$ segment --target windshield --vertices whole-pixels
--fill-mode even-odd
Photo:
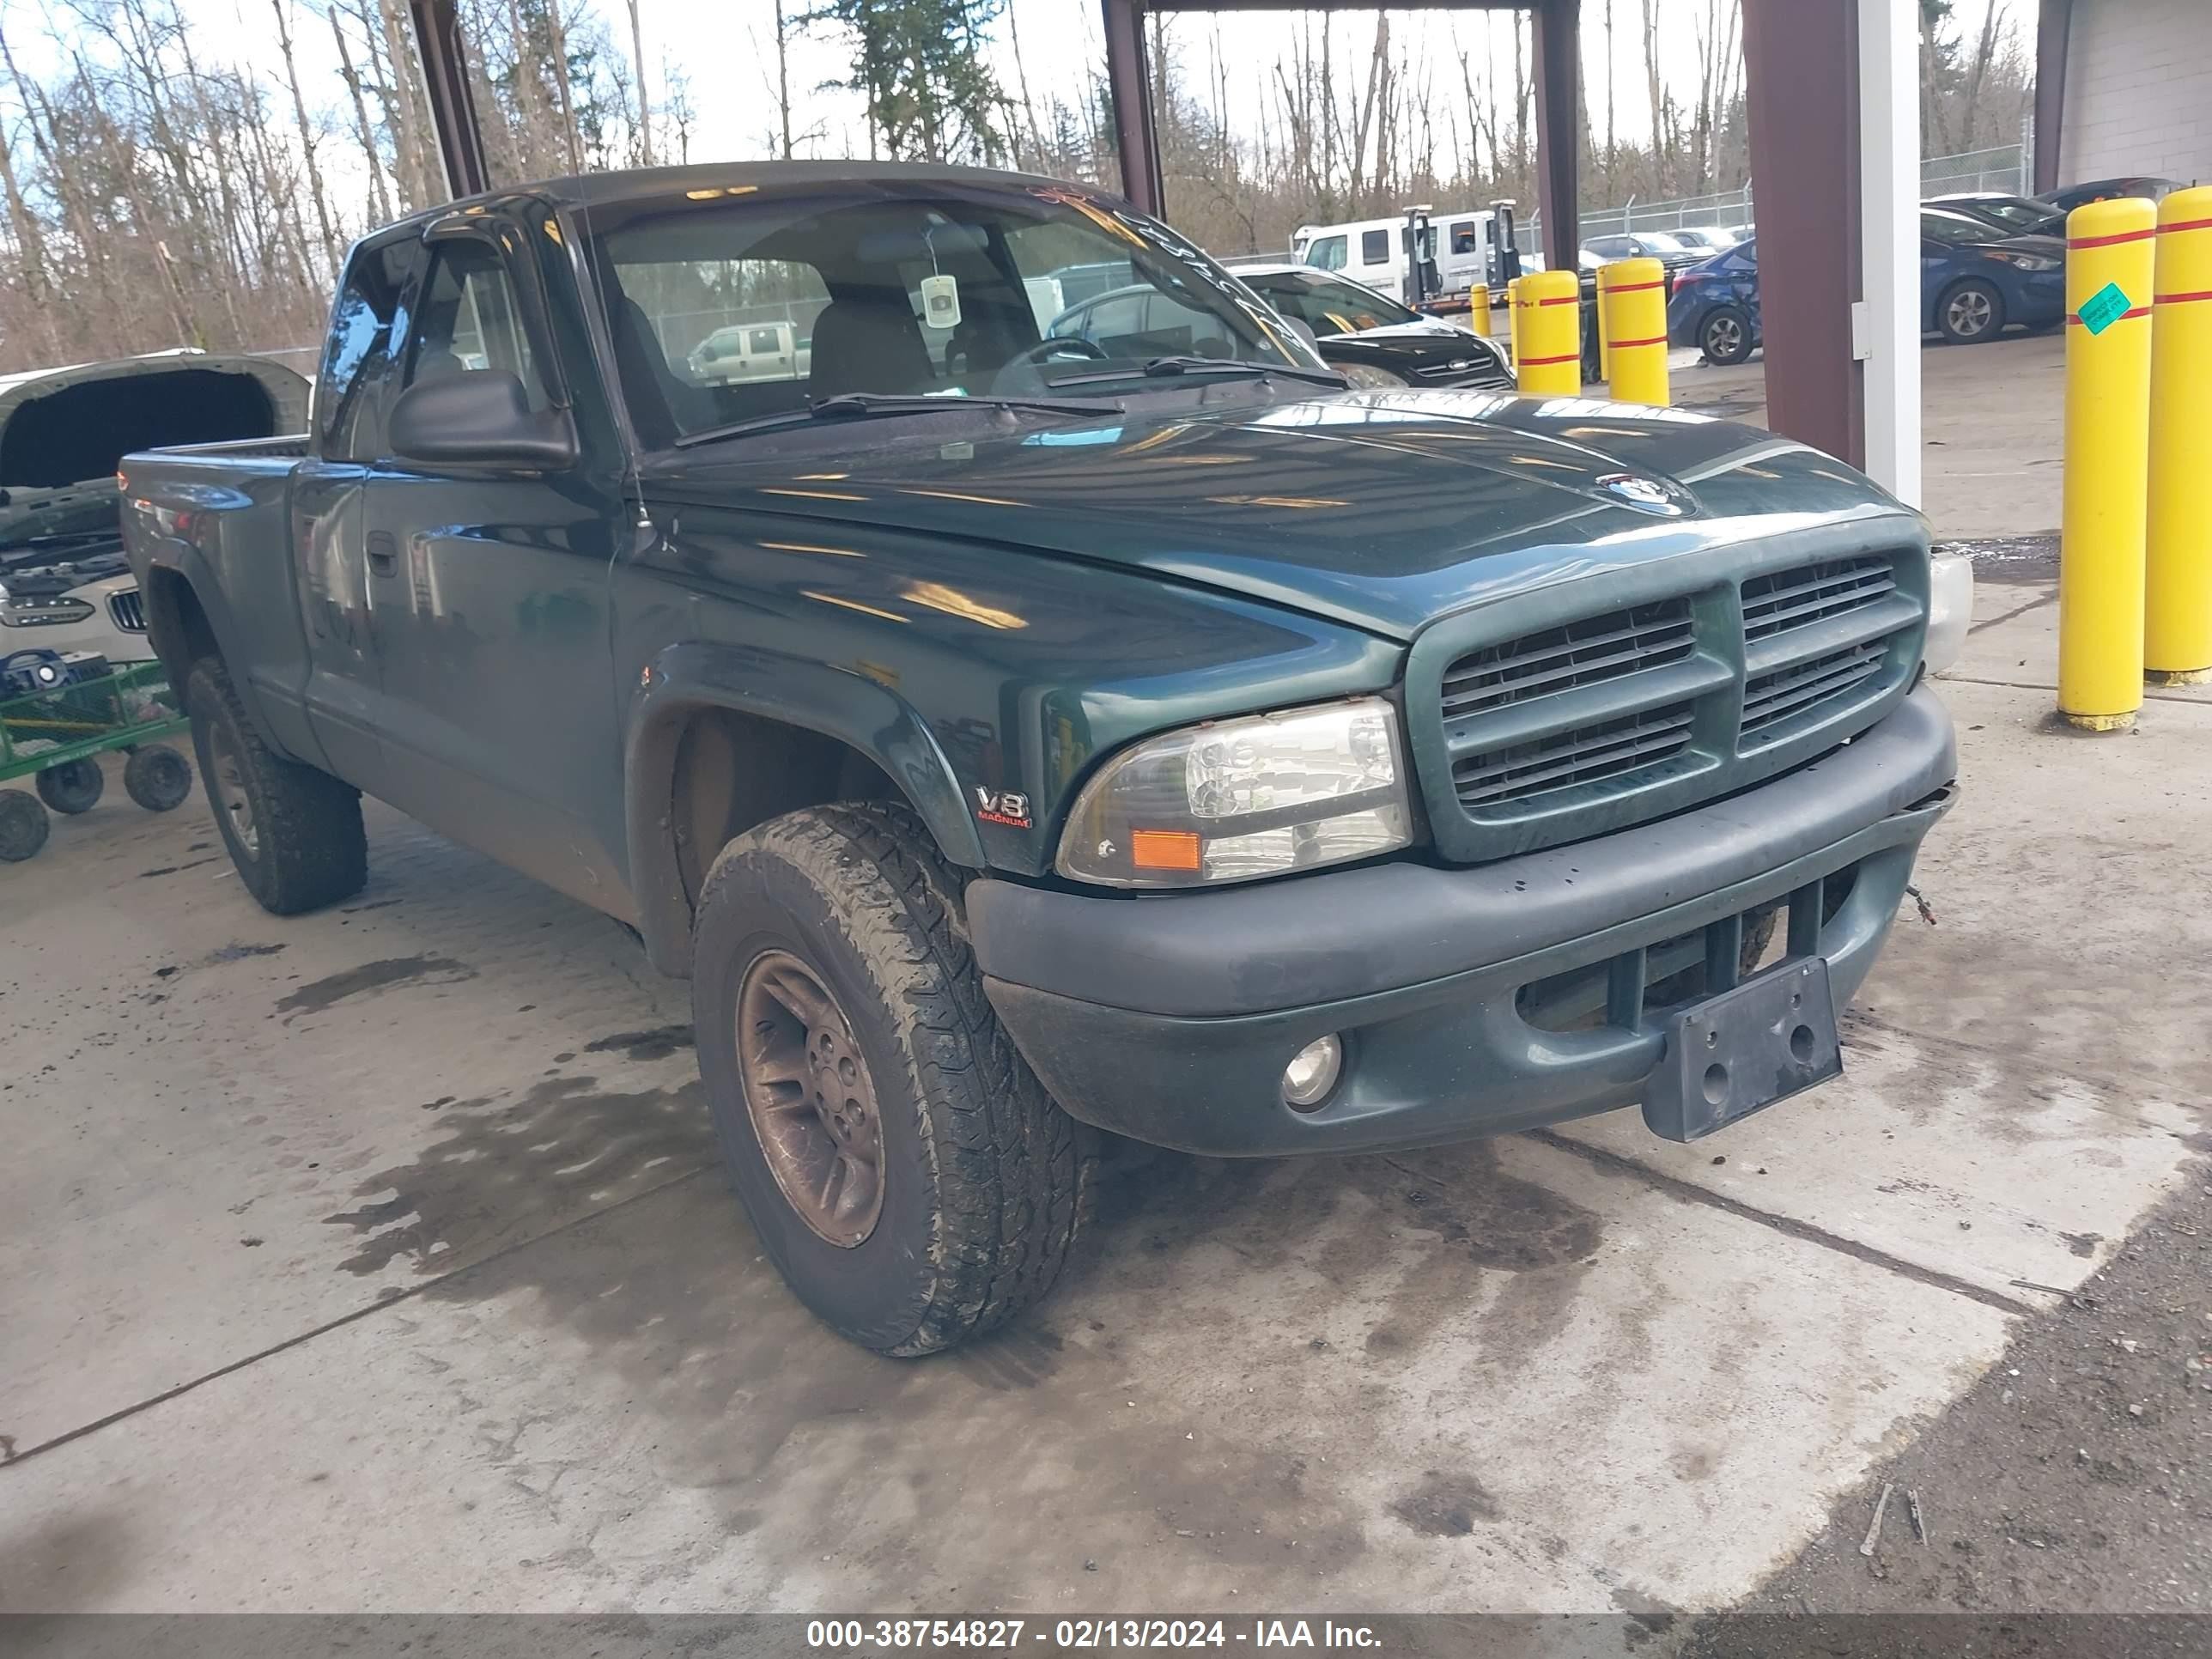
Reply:
[[[1998,238],[2000,232],[1986,222],[1958,212],[1923,210],[1921,216],[1922,233],[1924,237],[1943,243],[1956,245],[1972,245],[1989,242]]]
[[[1161,226],[1070,185],[879,179],[778,186],[732,185],[592,212],[586,222],[590,258],[602,289],[623,395],[641,443],[647,448],[852,395],[959,398],[1050,398],[1066,380],[1073,397],[1125,398],[1146,365],[1170,357],[1320,371],[1314,350],[1198,251]]]
[[[1998,198],[1980,199],[1962,204],[1967,210],[1984,216],[2009,227],[2032,231],[2043,225],[2054,216],[2052,210],[2022,199]]]
[[[1244,281],[1282,315],[1311,328],[1318,337],[1330,337],[1422,320],[1419,313],[1350,281],[1310,273],[1279,271],[1247,274]]]
[[[1638,233],[1638,237],[1647,251],[1656,252],[1676,252],[1686,251],[1683,243],[1671,234],[1654,231]]]

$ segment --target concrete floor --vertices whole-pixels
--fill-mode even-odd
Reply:
[[[2212,874],[2212,706],[2160,693],[2136,737],[2080,741],[2044,731],[2054,644],[2047,580],[1985,584],[1969,656],[1949,687],[1969,788],[1922,861],[1931,926],[1908,912],[1846,1026],[1847,1078],[1692,1148],[1654,1141],[1632,1111],[1553,1133],[1393,1158],[1233,1165],[1167,1158],[1111,1183],[1095,1261],[1023,1327],[978,1349],[921,1364],[879,1361],[826,1335],[787,1297],[720,1182],[687,1046],[685,988],[651,975],[619,928],[378,808],[371,813],[372,886],[343,909],[286,923],[263,915],[237,889],[199,799],[158,819],[111,795],[0,887],[0,1607],[19,1610],[1034,1610],[1149,1607],[1609,1611],[1724,1607],[1747,1595],[1826,1524],[1830,1504],[1972,1385],[2030,1316],[2098,1269],[2185,1171],[2212,1084],[2194,964],[2212,951],[2212,918],[2191,902]]]
[[[1998,538],[2056,532],[2061,519],[2064,339],[2059,332],[2030,334],[2016,330],[1984,345],[1960,347],[1929,343],[1923,349],[1923,507],[1942,538]],[[1764,356],[1732,368],[1705,365],[1692,351],[1672,356],[1671,385],[1677,404],[1736,420],[1765,424]]]

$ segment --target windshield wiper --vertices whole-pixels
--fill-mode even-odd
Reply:
[[[688,447],[755,432],[812,422],[872,418],[877,416],[979,410],[1014,410],[1086,417],[1121,414],[1121,405],[1109,401],[998,397],[958,397],[850,392],[820,399],[804,407],[683,434],[674,441],[676,448]]]
[[[1171,355],[1152,358],[1136,368],[1062,377],[1047,382],[1058,388],[1139,378],[1167,378],[1199,374],[1226,374],[1257,378],[1283,377],[1343,390],[1349,383],[1335,371],[1299,366],[1206,357],[1194,355]]]

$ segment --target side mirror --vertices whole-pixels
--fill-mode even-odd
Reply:
[[[560,471],[574,465],[580,457],[575,429],[566,411],[552,408],[532,412],[520,379],[506,370],[480,369],[443,374],[413,384],[393,403],[388,425],[391,447],[398,458],[433,465],[502,465],[532,471]]]

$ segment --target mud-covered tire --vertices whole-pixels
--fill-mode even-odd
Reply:
[[[0,789],[0,862],[20,862],[33,857],[45,845],[51,832],[51,820],[46,808],[31,794],[18,789]]]
[[[161,812],[173,810],[190,796],[192,779],[191,763],[176,750],[166,744],[155,744],[137,749],[128,755],[122,778],[126,793],[136,805],[149,811]]]
[[[105,775],[97,762],[87,757],[52,766],[37,773],[34,781],[39,797],[54,811],[66,815],[76,815],[90,811],[104,793]]]
[[[1042,1298],[1057,1281],[1089,1224],[1096,1172],[1096,1138],[1053,1102],[996,1020],[967,938],[959,881],[911,812],[872,802],[802,810],[758,826],[725,847],[704,884],[695,925],[694,1013],[700,1067],[728,1173],[766,1251],[802,1303],[843,1337],[884,1354],[910,1357],[944,1349],[997,1328]],[[865,1070],[877,1117],[880,1208],[863,1238],[831,1243],[786,1194],[747,1100],[748,1065],[757,1077],[761,1062],[739,1057],[739,1000],[750,971],[771,960],[793,958],[830,994]]]
[[[365,835],[357,790],[324,772],[278,757],[259,738],[220,661],[210,656],[194,664],[187,678],[185,700],[202,785],[242,884],[271,915],[293,915],[321,908],[359,892],[367,879]]]

